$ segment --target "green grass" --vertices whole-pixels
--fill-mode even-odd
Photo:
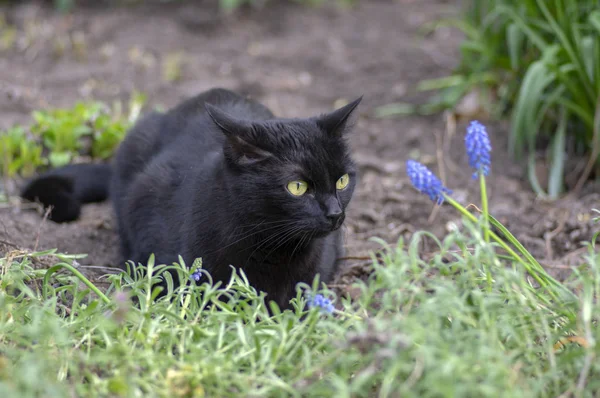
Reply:
[[[354,301],[338,297],[342,309],[332,315],[320,314],[317,309],[304,310],[305,297],[299,288],[294,310],[268,316],[264,296],[258,296],[237,274],[224,291],[209,284],[178,289],[153,304],[154,292],[148,289],[160,268],[149,262],[147,277],[126,273],[111,276],[111,288],[98,296],[69,271],[33,269],[34,257],[53,255],[57,264],[70,265],[74,258],[50,253],[10,253],[0,260],[0,396],[22,397],[105,396],[209,397],[246,396],[288,397],[427,396],[554,397],[569,391],[579,396],[590,396],[600,388],[597,340],[600,336],[596,323],[600,310],[595,298],[600,292],[600,257],[590,241],[587,264],[577,270],[567,286],[577,292],[576,300],[546,301],[536,292],[520,266],[505,259],[484,238],[480,227],[466,219],[463,231],[455,230],[440,242],[426,232],[416,233],[411,241],[386,248],[381,261],[375,261],[373,274],[367,282],[355,282],[359,297]],[[417,252],[423,239],[437,242],[438,252],[424,257]],[[131,305],[126,295],[138,297],[139,307]],[[191,272],[173,264],[185,279]],[[582,345],[565,341],[566,336],[573,336]]]

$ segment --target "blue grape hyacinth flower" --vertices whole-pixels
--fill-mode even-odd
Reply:
[[[473,178],[477,178],[481,172],[484,177],[489,174],[491,163],[491,145],[488,134],[484,125],[475,120],[471,122],[467,128],[467,133],[465,137],[465,144],[466,150],[469,160],[469,166],[477,171],[473,174]]]
[[[418,162],[413,160],[408,160],[406,164],[406,170],[413,186],[420,192],[428,195],[430,199],[440,205],[443,203],[444,199],[443,193],[452,194],[451,190],[443,186],[442,182],[425,166]]]
[[[321,294],[317,294],[308,301],[308,308],[312,308],[316,307],[319,308],[321,312],[330,314],[334,312],[334,307],[331,301],[327,298],[326,298]]]
[[[201,273],[200,269],[195,270],[190,276],[191,279],[197,282],[200,281],[201,277],[202,277],[202,273]]]

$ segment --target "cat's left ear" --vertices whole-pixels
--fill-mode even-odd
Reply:
[[[226,157],[239,165],[247,165],[261,161],[271,157],[271,153],[257,145],[260,140],[256,135],[255,130],[250,122],[240,119],[235,118],[227,113],[212,105],[207,103],[205,109],[212,120],[226,137],[228,145],[225,150]]]
[[[318,117],[317,120],[317,124],[324,130],[331,135],[338,136],[342,136],[346,131],[354,111],[362,100],[363,95],[352,102],[332,112]]]

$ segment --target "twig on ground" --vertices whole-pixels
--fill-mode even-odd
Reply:
[[[553,258],[552,241],[564,228],[568,219],[569,214],[570,214],[568,210],[565,210],[559,220],[558,226],[553,230],[545,234],[544,238],[546,247],[546,256],[548,260],[552,260]]]
[[[561,258],[560,262],[564,263],[568,263],[568,261],[566,261],[571,259],[569,258],[585,253],[589,250],[588,247],[582,247],[577,249],[576,249],[568,253],[564,256]]]
[[[447,185],[447,181],[445,168],[444,145],[444,133],[440,130],[436,130],[435,136],[436,144],[436,155],[438,166],[440,179],[444,185]]]
[[[17,245],[13,243],[3,239],[0,239],[0,243],[1,243],[8,246],[18,250],[20,250],[20,247]],[[0,220],[0,224],[4,230],[4,234],[6,237],[10,237],[9,236],[8,230],[5,224],[2,220]]]
[[[444,141],[443,139],[442,149],[444,153],[450,153],[450,146],[453,138],[456,134],[457,128],[457,124],[456,115],[451,112],[446,112],[446,133]],[[459,173],[460,169],[454,162],[450,157],[445,159],[445,165],[450,171],[454,173]]]
[[[348,256],[346,257],[339,257],[335,260],[337,261],[354,260],[369,260],[372,258],[368,256]]]
[[[41,234],[41,230],[44,223],[48,217],[52,209],[52,207],[48,207],[44,214],[44,215],[38,227],[35,243],[33,251],[37,251],[37,248],[39,243],[39,239]]]
[[[17,245],[8,241],[1,239],[0,238],[0,243],[11,247],[17,249],[17,250],[20,249]]]
[[[445,186],[447,183],[445,168],[445,159],[444,154],[445,148],[444,141],[444,133],[440,130],[436,130],[435,136],[436,146],[436,157],[440,179]],[[428,219],[428,223],[432,223],[435,219],[439,211],[440,206],[434,206],[430,215]],[[448,120],[452,119],[447,116],[447,126],[446,135],[450,135],[453,134],[448,126],[451,124]]]
[[[573,266],[570,266],[562,264],[552,264],[544,263],[543,266],[544,268],[557,269],[562,269],[569,270],[573,269]]]
[[[0,224],[4,230],[4,234],[6,237],[10,237],[9,236],[8,230],[5,223],[3,222],[5,221],[0,220]]]

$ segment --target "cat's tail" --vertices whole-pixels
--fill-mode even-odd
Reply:
[[[20,196],[25,199],[34,202],[40,202],[46,209],[50,208],[49,219],[59,223],[74,221],[79,217],[82,205],[86,203],[101,202],[107,199],[109,195],[109,188],[112,171],[110,164],[73,164],[49,171],[28,182],[22,190]]]

